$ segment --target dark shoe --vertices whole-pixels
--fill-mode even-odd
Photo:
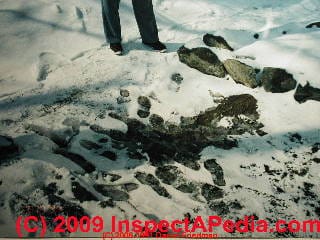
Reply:
[[[167,51],[167,48],[166,47],[162,42],[158,41],[154,43],[148,43],[144,42],[142,43],[150,47],[155,51],[163,53]]]
[[[117,55],[122,55],[123,53],[123,48],[121,44],[122,43],[110,43],[110,49]]]

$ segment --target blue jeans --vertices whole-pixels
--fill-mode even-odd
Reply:
[[[154,13],[153,8],[152,0],[132,0],[133,7],[135,16],[138,26],[141,37],[143,42],[150,43],[154,43],[159,41],[158,30]],[[104,30],[106,38],[109,43],[120,43],[122,38],[121,37],[121,27],[119,13],[119,6],[120,0],[101,0],[102,6],[102,14],[103,18]]]

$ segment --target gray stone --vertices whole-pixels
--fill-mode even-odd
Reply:
[[[3,158],[13,156],[19,153],[19,149],[18,147],[14,142],[12,138],[4,136],[0,136],[0,163],[1,163]]]
[[[202,186],[201,193],[202,195],[208,202],[212,200],[223,198],[223,190],[215,186],[209,184],[205,184]]]
[[[66,158],[70,159],[73,162],[77,164],[82,168],[88,173],[91,173],[95,171],[96,169],[96,168],[92,163],[87,160],[82,156],[78,154],[70,152],[62,148],[60,148],[55,150],[55,153],[63,156]]]
[[[102,148],[102,146],[94,142],[87,140],[80,140],[79,143],[82,147],[88,150],[97,150]]]
[[[220,36],[216,36],[211,34],[205,34],[203,38],[203,42],[208,46],[210,47],[214,47],[220,49],[226,49],[232,51],[234,50],[227,42],[224,38]]]
[[[174,73],[173,75],[172,73],[171,80],[173,81],[179,85],[182,83],[183,79],[182,75],[179,73]]]
[[[143,184],[148,185],[156,192],[161,196],[169,198],[171,198],[171,196],[164,187],[161,186],[159,180],[152,175],[153,174],[148,174],[140,172],[138,172],[135,174],[135,178],[140,182]]]
[[[242,94],[240,95],[234,95],[229,97],[225,99],[214,109],[205,111],[204,113],[198,115],[196,119],[196,124],[205,125],[211,125],[211,122],[215,119],[220,119],[224,117],[235,117],[240,115],[253,116],[258,117],[257,108],[257,101],[252,95],[246,94]]]
[[[110,207],[111,208],[115,207],[115,205],[112,199],[111,198],[105,201],[101,201],[99,204],[101,207],[102,208]]]
[[[107,158],[112,161],[116,161],[117,159],[117,154],[111,151],[104,151],[104,152],[100,154],[102,156],[106,158]]]
[[[182,63],[184,63],[190,67],[196,69],[205,74],[212,75],[220,78],[224,78],[226,75],[226,71],[224,67],[222,62],[219,59],[216,54],[213,53],[210,49],[201,47],[197,48],[189,49],[183,46],[178,50],[178,52],[179,58]]]
[[[139,96],[138,100],[138,104],[143,107],[147,109],[150,109],[151,107],[151,103],[148,97],[143,96]]]
[[[139,188],[139,185],[135,183],[126,183],[124,184],[120,187],[124,190],[129,192],[135,190]]]
[[[319,88],[315,88],[309,85],[311,84],[307,83],[303,88],[303,86],[299,84],[296,90],[294,97],[297,102],[302,103],[303,103],[309,100],[320,101],[320,90]]]
[[[152,127],[156,128],[163,127],[164,125],[164,119],[160,116],[156,114],[152,114],[149,119],[149,121]]]
[[[312,27],[320,28],[320,22],[316,22],[309,24],[305,27],[308,28],[314,28]]]
[[[292,74],[287,73],[286,70],[278,68],[266,67],[265,69],[264,67],[261,77],[261,83],[264,88],[267,92],[278,93],[283,93],[295,89],[297,83]]]
[[[228,205],[223,201],[218,201],[220,202],[212,202],[209,206],[209,208],[214,211],[215,211],[215,213],[219,216],[224,216],[230,212]]]
[[[122,104],[130,102],[132,100],[130,98],[126,98],[126,97],[119,96],[118,98],[117,96],[117,102],[118,104]]]
[[[80,183],[76,182],[72,182],[72,191],[76,199],[77,199],[81,202],[88,201],[98,201],[97,197],[92,194],[94,193],[92,193],[82,186],[81,185]]]
[[[123,97],[129,97],[130,96],[130,92],[129,91],[124,89],[120,89],[120,95]]]
[[[110,181],[113,182],[114,182],[122,178],[120,175],[110,173],[106,172],[102,172],[102,177],[105,178],[110,178]]]
[[[211,160],[207,160],[204,164],[204,167],[212,174],[214,183],[219,186],[225,186],[226,184],[224,177],[224,175],[222,167],[218,164],[217,163],[215,159],[209,159]]]
[[[162,182],[166,184],[171,185],[177,180],[178,175],[180,172],[178,168],[179,167],[169,165],[165,165],[157,168],[155,173],[158,178],[161,179]]]
[[[197,189],[196,185],[194,183],[188,182],[190,183],[183,183],[177,186],[176,189],[184,193],[194,193]]]
[[[256,78],[256,73],[254,68],[243,63],[239,61],[231,59],[229,59],[224,62],[224,66],[226,70],[233,79],[236,82],[244,85],[248,87],[253,88],[257,87],[258,85]]]
[[[128,193],[125,192],[117,189],[115,186],[105,185],[99,184],[95,184],[94,187],[98,192],[105,196],[112,198],[112,200],[117,201],[126,201],[130,198],[129,197]]]
[[[140,108],[137,112],[137,115],[141,118],[145,118],[149,117],[150,113],[151,112],[141,109]]]

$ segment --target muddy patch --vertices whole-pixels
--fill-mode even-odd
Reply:
[[[257,111],[257,101],[253,96],[246,94],[241,95],[237,95],[226,98],[216,107],[205,111],[196,116],[186,118],[182,117],[180,125],[169,122],[165,122],[159,115],[152,115],[149,119],[149,124],[142,123],[141,121],[123,116],[113,113],[110,116],[124,122],[128,128],[126,133],[115,130],[108,130],[96,125],[91,126],[91,130],[99,133],[108,135],[114,143],[114,147],[126,148],[129,156],[139,156],[143,159],[143,155],[147,154],[149,160],[152,165],[157,167],[176,162],[180,163],[194,170],[199,170],[200,166],[198,162],[201,158],[200,153],[205,147],[212,146],[223,149],[231,149],[238,146],[237,140],[229,135],[241,135],[247,132],[254,134],[264,126],[258,121],[259,115]],[[219,126],[218,123],[223,117],[229,117],[232,121],[232,125],[227,127]]]

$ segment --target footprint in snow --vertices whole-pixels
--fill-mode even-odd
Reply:
[[[49,74],[50,73],[60,67],[70,62],[69,61],[69,60],[63,56],[55,53],[49,52],[43,52],[39,55],[38,70],[38,74],[37,81],[42,81],[46,80]]]

